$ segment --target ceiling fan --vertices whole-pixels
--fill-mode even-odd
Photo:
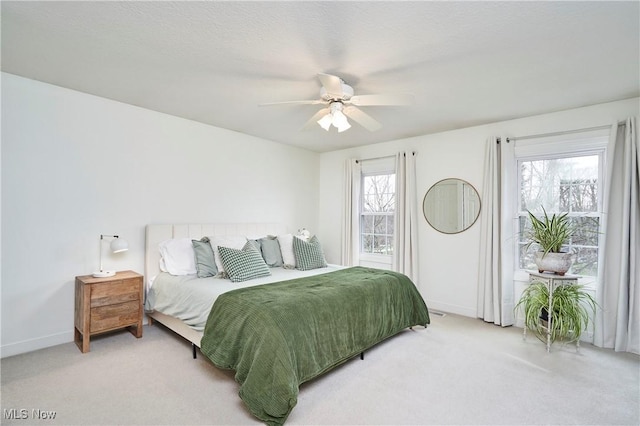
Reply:
[[[261,104],[261,106],[292,104],[326,105],[327,106],[316,113],[303,127],[304,130],[318,123],[324,130],[329,130],[332,124],[340,132],[348,130],[351,126],[347,118],[351,119],[370,131],[375,131],[383,127],[380,123],[357,107],[366,106],[400,106],[413,104],[413,96],[409,94],[386,94],[354,95],[354,90],[339,77],[319,72],[318,77],[322,85],[320,92],[320,99],[312,100],[289,101]]]

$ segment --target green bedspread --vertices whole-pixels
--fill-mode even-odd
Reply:
[[[410,279],[400,273],[361,267],[353,267],[316,276],[230,291],[219,296],[211,310],[201,343],[201,350],[217,367],[236,370],[235,379],[240,385],[239,395],[253,414],[268,424],[283,424],[297,402],[299,385],[333,368],[370,347],[408,327],[429,324],[429,314],[423,299]]]

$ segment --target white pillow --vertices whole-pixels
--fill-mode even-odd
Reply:
[[[166,271],[173,275],[183,275],[196,274],[195,253],[192,245],[191,238],[178,238],[163,241],[159,245],[160,255],[166,269]]]
[[[160,271],[164,272],[168,272],[167,267],[166,269],[165,263],[162,256],[161,256],[159,260],[159,267]]]
[[[283,267],[286,269],[295,269],[296,265],[295,257],[293,249],[293,238],[299,238],[291,234],[285,234],[279,235],[277,237],[280,247],[283,261]]]
[[[244,236],[209,236],[210,244],[213,249],[215,262],[219,273],[225,272],[224,266],[222,262],[218,248],[220,246],[226,247],[234,249],[241,250],[247,242],[247,238]]]

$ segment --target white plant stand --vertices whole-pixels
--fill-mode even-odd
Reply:
[[[557,286],[564,285],[577,284],[579,276],[573,275],[560,275],[549,273],[529,272],[529,284],[536,282],[542,282],[547,286],[549,294],[549,305],[547,309],[548,314],[547,325],[543,327],[546,333],[546,348],[547,352],[550,352],[551,344],[551,332],[549,326],[549,321],[551,316],[553,301],[553,294],[554,290]],[[527,327],[525,321],[523,335],[523,339],[526,340],[527,332]],[[579,338],[576,341],[576,350],[579,351]]]

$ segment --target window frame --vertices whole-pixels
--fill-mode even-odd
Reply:
[[[587,212],[567,212],[569,218],[585,217],[598,218],[599,226],[603,218],[602,212],[603,198],[603,189],[602,184],[604,177],[604,165],[606,150],[604,148],[597,150],[585,151],[573,153],[566,153],[546,155],[540,155],[524,157],[520,157],[516,158],[517,176],[516,219],[518,226],[517,232],[520,232],[519,224],[521,219],[529,220],[527,210],[521,210],[522,206],[522,178],[521,167],[523,162],[553,160],[592,156],[597,156],[598,160],[598,170],[597,183],[598,187],[597,196],[597,206],[595,211]],[[519,270],[524,271],[524,269],[520,269],[520,260],[521,248],[526,244],[517,238],[515,246],[515,264]],[[594,248],[599,252],[600,248],[601,250],[599,238],[596,246],[580,244],[575,244],[571,242],[567,244],[570,250],[577,247]],[[591,275],[584,276],[588,278],[597,278],[597,271],[595,276]],[[601,266],[597,264],[597,269]],[[551,215],[553,212],[547,212]]]
[[[393,157],[374,160],[370,160],[362,164],[360,176],[360,186],[361,190],[358,202],[358,221],[359,225],[358,234],[358,246],[359,258],[361,262],[378,264],[384,267],[391,267],[393,263],[393,254],[396,245],[395,224],[395,219],[396,209],[390,212],[369,212],[365,211],[364,206],[366,193],[365,188],[365,179],[372,176],[393,175],[395,179],[396,173],[395,161]],[[392,233],[376,234],[365,233],[367,235],[383,235],[388,238],[392,239],[392,247],[391,254],[372,253],[363,251],[364,245],[364,216],[387,216],[387,223],[390,217],[395,225]],[[393,186],[393,196],[396,197],[397,189],[397,181]],[[388,224],[386,230],[388,233]]]
[[[521,162],[528,161],[550,160],[594,155],[598,155],[598,204],[596,212],[582,213],[569,213],[570,217],[600,217],[600,227],[603,219],[603,211],[602,207],[606,189],[606,183],[605,179],[606,173],[607,148],[609,137],[609,129],[600,129],[596,131],[567,134],[561,134],[550,137],[529,138],[525,140],[515,140],[513,167],[515,171],[515,188],[510,189],[514,195],[512,207],[513,215],[513,235],[517,236],[520,230],[519,225],[521,216],[528,214],[522,210],[521,187]],[[513,247],[514,277],[515,281],[525,280],[529,271],[520,268],[520,249],[521,245],[518,236]],[[594,291],[598,276],[581,276],[579,282]],[[598,250],[600,254],[602,240],[598,239]],[[599,263],[598,269],[602,267]]]

